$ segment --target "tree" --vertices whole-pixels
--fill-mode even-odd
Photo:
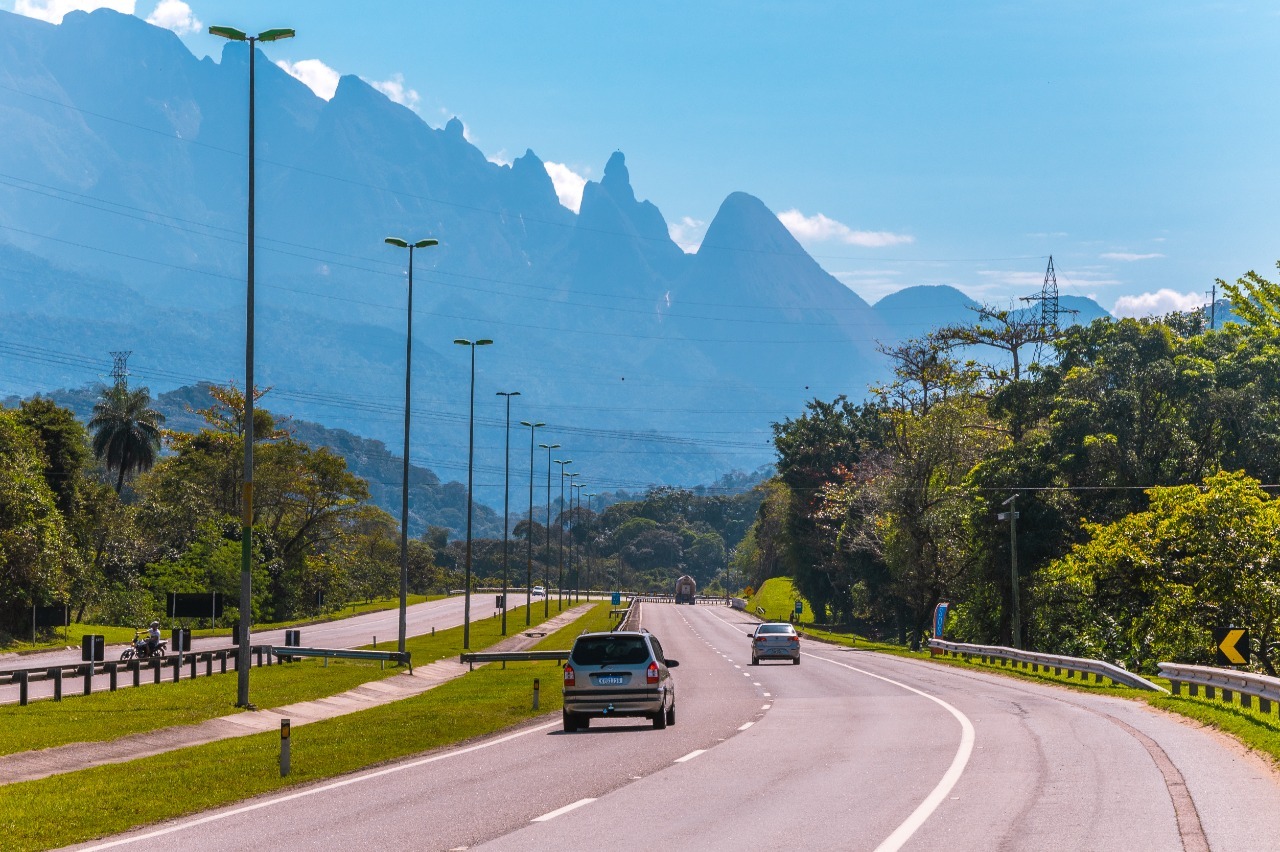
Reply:
[[[163,415],[150,408],[151,399],[148,387],[143,387],[131,390],[121,382],[105,389],[87,426],[93,433],[92,448],[95,456],[111,471],[118,471],[115,489],[120,494],[127,475],[148,470],[154,465],[161,442],[160,426],[165,420]]]

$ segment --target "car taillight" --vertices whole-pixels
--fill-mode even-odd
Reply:
[[[574,670],[571,665],[566,663],[563,669],[563,686],[576,686],[576,678]]]
[[[789,642],[798,645],[799,641],[798,637],[789,637]]]
[[[760,636],[755,638],[756,643],[763,643],[766,641],[766,637],[762,636]]]
[[[659,670],[656,662],[650,662],[646,672],[646,684],[657,684],[659,681]]]

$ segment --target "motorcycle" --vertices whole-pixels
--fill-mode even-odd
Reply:
[[[136,631],[131,647],[125,649],[120,656],[121,661],[126,661],[135,658],[142,660],[148,660],[154,658],[163,658],[167,651],[167,641],[163,639],[159,640],[154,651],[150,650],[146,640],[141,631]]]

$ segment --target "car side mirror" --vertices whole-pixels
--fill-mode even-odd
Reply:
[[[674,659],[668,659],[665,661],[668,668],[674,668],[679,666],[679,661]]]

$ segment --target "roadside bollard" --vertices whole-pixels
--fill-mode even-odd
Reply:
[[[54,683],[54,700],[60,702],[62,699],[63,673],[61,667],[50,670]]]
[[[540,679],[535,678],[533,684],[533,697],[532,708],[535,712],[539,709],[540,697]]]
[[[287,777],[290,773],[290,719],[282,717],[280,725],[280,735],[281,739],[280,752],[280,773],[281,777]]]

